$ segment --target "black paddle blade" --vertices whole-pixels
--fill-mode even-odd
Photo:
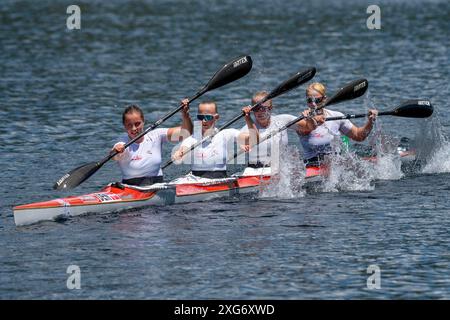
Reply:
[[[314,77],[316,72],[316,68],[312,67],[307,69],[303,71],[298,72],[293,76],[281,84],[269,93],[269,94],[264,100],[260,102],[261,104],[266,101],[271,99],[293,89],[309,81]]]
[[[413,118],[425,118],[430,117],[433,113],[434,109],[430,101],[426,100],[408,100],[399,106],[393,111],[393,115],[395,116]]]
[[[74,188],[86,180],[98,170],[102,166],[97,162],[92,162],[79,167],[74,169],[62,177],[54,184],[53,188],[56,190],[62,190]]]
[[[247,74],[248,74],[252,67],[252,60],[250,56],[241,56],[231,61],[226,64],[218,71],[214,75],[203,89],[202,92],[204,92],[218,88],[236,80],[241,78]]]
[[[338,90],[338,92],[328,99],[322,107],[333,104],[339,103],[345,101],[354,99],[359,97],[363,95],[367,91],[368,87],[368,79],[359,79],[354,81],[353,81]]]

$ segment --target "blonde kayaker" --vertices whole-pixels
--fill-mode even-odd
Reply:
[[[371,132],[378,113],[377,109],[370,109],[368,115],[368,120],[362,127],[358,127],[348,120],[325,121],[326,117],[344,116],[341,112],[334,111],[327,109],[316,109],[320,104],[326,100],[326,87],[321,83],[313,83],[306,88],[306,97],[308,108],[303,111],[303,115],[308,118],[302,120],[297,123],[297,130],[303,150],[303,155],[306,166],[314,166],[319,164],[323,160],[325,155],[338,151],[333,149],[331,144],[335,136],[344,135],[355,141],[359,142],[365,140]]]
[[[177,127],[167,128],[158,128],[148,133],[124,150],[124,145],[142,132],[144,129],[145,120],[143,112],[139,106],[135,105],[130,105],[124,110],[122,118],[124,127],[126,132],[112,148],[120,153],[114,157],[118,164],[122,173],[122,182],[131,185],[149,185],[154,183],[163,182],[163,173],[161,169],[162,155],[162,144],[168,141],[178,142],[192,134],[193,129],[193,125],[189,115],[189,108],[186,104],[182,110],[182,125]]]
[[[236,141],[242,149],[248,149],[248,144],[246,147],[244,140],[240,135],[240,131],[236,129],[223,129],[219,133],[216,124],[220,117],[218,112],[218,108],[216,102],[203,102],[199,104],[197,118],[199,126],[194,129],[194,134],[190,137],[184,140],[179,149],[173,154],[172,159],[177,162],[181,162],[191,165],[192,174],[199,177],[210,178],[223,178],[227,177],[227,167],[226,165],[229,152],[234,150],[234,144]],[[245,120],[248,128],[251,129],[253,142],[258,140],[257,136],[258,132],[250,116],[250,108],[246,107],[242,109],[245,115]],[[190,152],[187,152],[189,148],[206,137],[214,135],[212,139],[207,140]],[[187,106],[188,100],[184,99],[181,104]]]

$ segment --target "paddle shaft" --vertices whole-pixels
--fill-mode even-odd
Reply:
[[[191,98],[189,99],[188,104],[192,102],[207,92],[217,88],[240,78],[249,72],[252,66],[252,60],[250,56],[245,56],[235,59],[234,61],[227,64],[213,76],[209,82]],[[153,130],[182,109],[182,103],[176,109],[168,113],[152,125],[147,129],[124,145],[124,149],[126,148],[144,136],[144,135]],[[119,153],[117,151],[113,151],[101,161],[96,164],[100,167],[105,163]],[[226,80],[224,81],[224,76]]]
[[[124,149],[131,145],[144,136],[144,135],[153,130],[159,126],[168,119],[178,112],[184,107],[180,103],[180,106],[168,113],[144,131],[128,142],[124,145]],[[100,161],[99,160],[98,166],[100,167],[101,166],[119,153],[118,151],[113,151],[106,157]],[[189,103],[190,103],[200,97],[206,91],[202,90],[196,94],[196,95],[189,99]]]
[[[215,136],[220,132],[228,127],[246,115],[242,112],[234,118],[222,126],[217,131],[210,135],[204,138],[193,145],[183,154],[183,156],[190,152],[199,146],[203,143],[209,140],[212,140],[214,136]],[[251,105],[251,110],[259,106],[268,100],[269,100],[269,96],[267,96],[257,103],[252,106]],[[174,160],[170,160],[161,168],[164,169],[170,166],[173,162],[174,164]]]
[[[283,126],[276,130],[271,132],[266,136],[262,139],[259,140],[258,144],[260,144],[265,141],[271,138],[275,135],[295,124],[305,118],[303,115],[289,122]],[[235,152],[233,156],[230,160],[234,159],[243,154],[247,152],[240,150],[242,151],[236,152]]]
[[[391,111],[378,112],[378,116],[382,116],[387,115],[400,117],[411,118],[425,118],[430,117],[433,113],[433,106],[429,100],[417,99],[412,99],[404,102]],[[354,115],[346,114],[348,115],[327,118],[324,120],[329,121],[338,120],[360,118],[365,117],[369,114],[360,114]]]
[[[306,118],[306,117],[302,115],[295,119],[289,122],[275,131],[272,132],[259,141],[259,143],[261,143],[269,139],[280,132],[287,129],[288,128],[300,121]],[[326,118],[325,121],[343,120],[357,118],[365,117],[369,114],[348,115],[350,114],[347,115],[338,117],[334,117]],[[393,114],[392,110],[387,112],[379,112],[378,115],[391,115]],[[233,159],[246,152],[242,151],[238,153],[235,153],[232,159]],[[320,107],[316,109],[320,109],[324,107],[325,106]]]
[[[366,113],[364,114],[355,114],[357,115],[348,114],[343,116],[331,117],[325,119],[325,121],[331,121],[342,120],[360,118],[366,117],[369,115]],[[392,111],[387,111],[383,112],[379,112],[378,115],[379,116],[390,115],[394,115],[396,114]]]
[[[205,93],[225,85],[243,77],[252,69],[252,60],[250,56],[243,56],[234,59],[223,66],[220,70],[215,73],[208,83],[191,98],[187,100],[190,103]],[[117,150],[112,150],[105,158],[98,162],[94,162],[88,163],[72,170],[57,181],[53,187],[55,189],[59,190],[73,188],[79,185],[90,177],[108,161],[118,154]],[[125,148],[136,142],[137,140],[142,138],[145,134],[159,126],[165,121],[183,108],[182,103],[175,109],[167,114],[133,139],[124,145]]]
[[[391,111],[378,112],[378,116],[383,116],[388,115],[392,116],[409,117],[416,117],[418,118],[430,116],[432,113],[432,109],[424,114],[425,109],[431,108],[431,103],[425,104],[415,103],[415,101],[407,101],[402,105]],[[271,133],[262,139],[261,139],[259,143],[269,139],[276,134],[284,130],[305,118],[303,115],[288,123],[279,129]],[[343,116],[331,117],[326,118],[325,121],[331,121],[351,119],[367,117],[370,114],[365,113],[363,114],[355,114],[357,115],[348,114]],[[245,152],[242,151],[234,154],[233,159]],[[416,107],[413,109],[406,108],[412,106]],[[324,105],[318,108],[323,108],[327,103]]]
[[[368,83],[366,79],[360,79],[353,81],[342,88],[324,103],[315,109],[318,110],[330,105],[336,104],[345,101],[354,99],[364,94],[368,87]],[[259,144],[269,139],[275,135],[302,120],[306,118],[306,117],[302,115],[297,118],[289,122],[285,125],[278,129],[270,133],[258,142]],[[245,153],[245,151],[235,152],[233,159]],[[363,115],[366,116],[366,114]]]
[[[275,135],[285,130],[300,121],[306,118],[306,117],[302,115],[296,118],[297,119],[292,120],[283,126],[276,130],[271,132],[266,136],[257,143],[260,144],[265,141],[271,138]],[[234,159],[246,152],[245,151],[241,151],[235,153],[232,158],[233,159]],[[316,110],[319,110],[323,108],[327,105],[326,101],[323,105],[317,107]]]
[[[313,78],[317,70],[313,67],[307,69],[302,72],[298,72],[287,80],[274,89],[266,96],[260,101],[256,103],[250,107],[250,111],[261,105],[267,101],[294,89]],[[237,121],[245,115],[244,111],[221,127],[215,132],[211,135],[202,139],[202,140],[196,143],[189,148],[188,151],[183,154],[184,155],[190,152],[207,140],[210,140],[217,134],[221,131]],[[161,168],[164,169],[173,163],[174,161],[171,159]]]
[[[271,138],[274,135],[284,130],[305,118],[303,115],[288,123],[276,131],[271,133],[261,140],[260,143],[266,140]],[[367,113],[363,113],[365,114],[358,114],[354,115],[348,114],[343,116],[331,117],[326,118],[325,121],[332,121],[350,119],[361,118],[366,117],[370,114]],[[396,116],[406,116],[405,112],[406,111],[398,113],[403,109],[401,106],[396,109],[391,111],[386,111],[380,112],[379,111],[377,116],[383,116],[387,115]],[[325,103],[326,104],[318,108],[322,108],[327,104]],[[423,107],[421,108],[426,108],[426,106],[421,106]],[[235,157],[237,156],[235,153]],[[411,114],[408,115],[411,116]]]

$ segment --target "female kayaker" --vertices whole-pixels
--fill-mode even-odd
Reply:
[[[223,178],[227,177],[227,160],[229,155],[229,151],[234,152],[234,143],[237,142],[242,149],[248,149],[242,137],[240,137],[240,131],[236,129],[224,129],[213,136],[213,138],[207,140],[190,152],[187,152],[189,148],[204,138],[217,132],[216,124],[219,119],[219,114],[216,102],[203,102],[199,104],[197,118],[199,120],[192,136],[184,140],[179,148],[172,156],[173,160],[177,163],[183,162],[185,164],[191,164],[192,174],[199,177],[208,178]],[[242,109],[245,115],[245,120],[252,133],[252,141],[257,141],[258,137],[256,128],[250,116],[250,108],[246,107]],[[187,106],[188,100],[184,99],[181,104]]]
[[[298,127],[297,130],[304,153],[303,155],[306,166],[316,166],[323,160],[325,155],[339,150],[332,150],[331,143],[335,136],[344,135],[355,141],[362,141],[366,139],[370,133],[372,129],[378,113],[377,109],[370,109],[368,115],[368,120],[362,127],[358,127],[348,120],[325,121],[326,117],[343,116],[341,112],[334,111],[327,109],[317,109],[320,104],[326,101],[326,89],[324,85],[320,83],[313,83],[306,88],[306,97],[308,108],[302,113],[306,118],[297,123]]]
[[[193,127],[192,122],[189,116],[189,110],[188,106],[183,106],[182,113],[182,126],[169,128],[158,128],[147,133],[141,138],[124,150],[124,145],[138,135],[143,132],[145,120],[143,112],[139,106],[135,105],[130,105],[124,110],[122,118],[126,132],[112,148],[120,153],[112,159],[118,162],[123,177],[122,182],[126,184],[135,185],[149,185],[154,183],[163,182],[163,174],[161,169],[162,155],[162,144],[167,141],[178,142],[192,134]]]
[[[260,139],[262,140],[266,134],[269,134],[279,129],[289,122],[297,118],[295,116],[287,114],[282,114],[276,115],[272,114],[273,107],[272,100],[269,100],[252,110],[255,118],[255,125],[259,132]],[[288,144],[288,135],[285,129],[273,137],[262,142],[251,149],[249,153],[249,160],[248,167],[258,168],[270,166],[271,154],[280,151],[279,146]],[[252,105],[254,105],[263,99],[269,94],[265,91],[260,91],[255,93],[251,100]],[[241,129],[242,138],[249,139],[249,133],[248,126],[244,126]],[[288,128],[291,129],[296,130],[295,125]],[[277,148],[276,150],[272,150],[272,148]]]

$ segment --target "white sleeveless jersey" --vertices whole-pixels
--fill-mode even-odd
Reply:
[[[196,171],[222,171],[226,170],[226,166],[228,154],[229,151],[234,152],[234,143],[239,135],[239,130],[235,129],[224,129],[215,135],[212,139],[206,141],[185,156],[183,160],[183,164],[191,164],[191,170]],[[199,140],[193,136],[190,136],[182,142],[181,147],[189,148],[198,142]]]
[[[258,161],[264,164],[270,163],[272,153],[280,150],[280,145],[288,145],[288,135],[286,130],[284,130],[269,139],[260,143],[260,144],[252,147],[249,153],[249,164],[256,164]],[[268,135],[273,132],[287,124],[289,122],[297,118],[296,116],[285,114],[278,115],[271,115],[270,120],[269,126],[265,128],[260,125],[255,120],[255,124],[259,132],[260,140],[264,139]],[[248,132],[248,127],[245,126],[240,129],[241,132]],[[288,128],[294,130],[298,127],[294,125]]]
[[[118,155],[117,160],[122,173],[123,179],[128,179],[140,177],[145,177],[162,176],[163,174],[161,169],[162,155],[162,143],[168,141],[167,135],[168,129],[166,128],[160,128],[149,132],[144,137],[144,141],[141,143],[134,143],[125,149],[123,153]],[[127,134],[124,134],[118,141],[116,144],[129,142],[130,140]]]
[[[304,154],[304,159],[309,159],[317,156],[320,154],[327,153],[331,152],[331,143],[335,136],[339,136],[342,134],[347,135],[351,131],[353,124],[349,120],[345,119],[346,120],[327,121],[323,124],[319,126],[314,130],[307,135],[299,135],[300,142],[303,148]],[[343,116],[344,114],[340,112],[325,109],[325,113],[326,117],[332,117]],[[334,150],[337,152],[339,150]]]

